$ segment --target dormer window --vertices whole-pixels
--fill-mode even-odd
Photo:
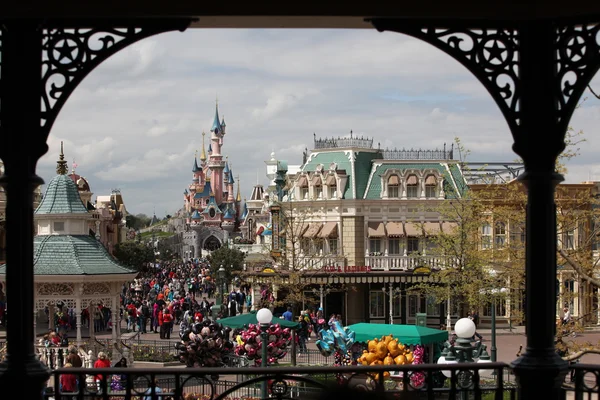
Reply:
[[[433,175],[429,175],[426,177],[425,184],[425,194],[426,198],[436,198],[437,196],[437,180],[435,176]]]
[[[54,222],[54,223],[53,227],[54,231],[60,232],[65,230],[64,222]]]
[[[398,175],[392,175],[388,178],[387,185],[387,197],[390,198],[398,198],[399,196],[399,179]]]
[[[407,198],[418,198],[418,180],[417,176],[413,174],[414,175],[409,175],[406,182]]]
[[[307,176],[301,176],[299,179],[298,183],[300,199],[304,200],[308,199],[309,190],[308,185],[308,181],[306,177]]]
[[[313,190],[314,198],[317,199],[322,199],[323,197],[323,191],[322,180],[320,176],[319,175],[315,175],[312,179]]]
[[[326,184],[328,188],[328,198],[333,199],[337,198],[337,184],[336,179],[334,175],[328,175],[326,180]]]

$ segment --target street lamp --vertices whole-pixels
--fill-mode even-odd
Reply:
[[[261,367],[267,367],[267,356],[268,334],[268,330],[272,320],[273,316],[271,311],[267,308],[262,308],[257,312],[256,317],[259,323],[261,331]],[[268,396],[268,384],[267,380],[263,380],[261,384],[262,399],[266,399]]]
[[[216,320],[218,316],[220,311],[222,311],[222,301],[224,294],[223,290],[225,278],[225,270],[222,264],[217,272],[217,290],[221,292],[216,296],[215,302],[216,301],[215,305],[213,307],[213,319]]]
[[[394,324],[393,319],[393,304],[394,294],[398,294],[400,292],[400,288],[393,288],[393,284],[389,282],[389,293],[387,293],[389,297],[389,324]],[[386,289],[384,284],[381,290],[385,295],[386,293]]]
[[[456,323],[454,328],[457,338],[455,344],[450,346],[442,352],[442,356],[438,359],[437,364],[475,363],[474,359],[478,359],[477,363],[490,363],[491,361],[486,349],[487,347],[479,341],[473,347],[471,342],[476,330],[476,326],[472,320],[468,318],[461,318]],[[457,373],[460,381],[460,387],[465,388],[470,388],[473,383],[473,373],[470,371],[461,371]],[[448,370],[443,370],[442,373],[447,377],[452,377],[452,371]],[[460,396],[465,399],[467,398],[467,392],[463,391]]]

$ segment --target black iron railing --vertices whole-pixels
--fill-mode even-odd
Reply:
[[[345,399],[345,391],[361,391],[365,398],[371,398],[375,395],[405,399],[411,398],[428,399],[516,399],[516,388],[506,383],[502,378],[508,365],[501,363],[490,363],[484,364],[466,363],[450,365],[423,364],[419,365],[318,367],[198,368],[174,368],[150,369],[134,368],[92,369],[73,368],[53,370],[44,395],[45,399],[68,395],[73,399],[133,399],[140,398],[163,399],[210,400],[250,398],[303,398],[330,395]],[[60,375],[67,373],[78,377],[78,391],[74,393],[57,393],[54,388],[60,388]],[[124,378],[117,390],[112,384],[115,376]],[[267,393],[263,393],[262,382],[267,382]],[[451,377],[445,378],[442,369]]]

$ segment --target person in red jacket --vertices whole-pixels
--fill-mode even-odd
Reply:
[[[158,326],[160,339],[164,339],[164,330],[163,326],[164,320],[164,312],[165,308],[163,306],[158,313]]]
[[[167,307],[163,312],[162,319],[163,321],[161,326],[161,330],[162,338],[165,339],[170,339],[171,330],[173,325],[173,316]]]
[[[94,363],[93,368],[111,368],[111,363],[107,355],[103,352],[98,352],[98,359]],[[98,388],[98,394],[102,394],[106,391],[107,385],[108,380],[109,382],[109,376],[103,377],[102,373],[95,376],[95,380]]]
[[[73,393],[77,392],[77,376],[73,374],[61,374],[60,379],[60,389],[61,393]],[[70,363],[66,363],[63,368],[70,368],[74,366]],[[70,398],[69,396],[64,398]]]

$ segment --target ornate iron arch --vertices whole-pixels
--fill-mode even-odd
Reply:
[[[467,29],[464,23],[453,24],[443,21],[427,25],[401,19],[387,18],[368,19],[379,32],[392,31],[409,35],[422,40],[445,52],[466,67],[486,88],[502,112],[514,137],[519,137],[521,116],[520,103],[522,82],[519,75],[520,57],[520,28],[518,23],[508,23],[504,21],[496,25],[492,23],[479,23],[477,28]],[[554,117],[555,123],[560,132],[565,132],[571,117],[583,92],[600,67],[600,23],[578,24],[557,24],[554,29],[555,63],[556,75],[554,93],[557,108]]]
[[[115,21],[87,20],[65,21],[49,20],[42,27],[42,57],[41,96],[42,103],[40,127],[44,137],[48,137],[53,124],[62,108],[75,89],[91,71],[111,56],[130,45],[148,37],[158,34],[176,30],[184,31],[194,19],[188,18],[178,19],[156,20],[148,19]]]

